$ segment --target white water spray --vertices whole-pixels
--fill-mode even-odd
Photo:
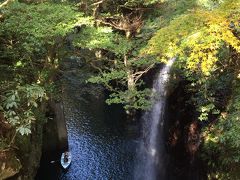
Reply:
[[[141,142],[140,147],[137,152],[138,156],[134,177],[134,179],[139,180],[153,180],[158,179],[165,180],[165,170],[166,162],[164,142],[163,135],[164,119],[166,102],[167,94],[167,87],[170,76],[170,71],[173,64],[176,58],[171,58],[168,62],[161,70],[157,78],[155,79],[152,92],[153,92],[152,104],[152,108],[144,114],[143,119],[144,122],[143,127],[143,136]]]

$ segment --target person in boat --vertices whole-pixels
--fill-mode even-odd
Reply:
[[[67,151],[65,151],[64,154],[64,161],[65,163],[68,162],[69,158],[68,156],[69,156]]]

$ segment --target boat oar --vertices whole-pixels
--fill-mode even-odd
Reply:
[[[52,164],[56,162],[59,162],[61,160],[54,160],[49,162]]]

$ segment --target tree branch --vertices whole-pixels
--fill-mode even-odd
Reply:
[[[104,2],[104,0],[100,0],[102,1],[99,1],[90,5],[91,6],[95,6],[100,4]]]
[[[13,0],[6,0],[6,1],[1,4],[0,3],[0,8],[2,8],[2,7],[7,5],[8,4],[12,1],[15,1]],[[1,14],[0,17],[1,19]]]
[[[96,21],[101,23],[105,25],[108,25],[116,29],[126,31],[127,29],[121,27],[117,24],[112,22],[107,22],[103,20],[97,19]]]
[[[134,75],[135,77],[134,83],[135,83],[140,79],[142,75],[148,72],[154,65],[155,64],[151,64],[150,66],[143,71],[136,72]]]
[[[90,63],[90,64],[93,68],[98,70],[99,72],[103,73],[103,70],[102,72],[101,68],[98,67],[91,62]]]

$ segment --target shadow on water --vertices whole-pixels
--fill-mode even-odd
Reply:
[[[167,180],[189,179],[201,179],[198,170],[200,166],[198,164],[190,165],[185,152],[184,139],[184,122],[183,127],[176,127],[175,129],[181,128],[183,132],[177,145],[173,147],[166,145],[170,137],[166,137],[173,124],[181,119],[187,119],[188,116],[181,118],[182,109],[191,112],[184,105],[187,98],[179,99],[185,93],[176,88],[176,94],[169,98],[169,111],[165,117],[158,112],[165,111],[156,105],[156,109],[152,111],[159,113],[148,113],[144,119],[143,128],[143,137],[137,137],[140,130],[133,125],[126,125],[126,118],[122,109],[118,106],[107,106],[105,103],[105,97],[102,88],[85,84],[84,73],[76,73],[71,70],[71,66],[63,75],[64,79],[63,88],[63,98],[65,117],[67,125],[69,146],[73,156],[72,163],[69,168],[65,173],[60,165],[60,151],[61,147],[58,144],[56,124],[51,118],[44,129],[43,146],[43,153],[39,170],[35,180],[98,180],[123,180],[142,179],[146,180],[155,179]],[[159,121],[159,115],[164,117],[160,119],[168,119],[169,123]],[[149,159],[149,154],[154,158]],[[72,67],[78,67],[74,63]],[[162,104],[164,99],[158,102]],[[160,160],[155,163],[155,159]]]
[[[69,180],[96,179],[133,179],[133,174],[134,162],[137,140],[131,135],[137,132],[129,132],[125,125],[125,118],[123,110],[117,106],[108,107],[105,103],[105,99],[103,91],[99,88],[87,86],[83,87],[78,84],[76,77],[73,76],[64,83],[63,97],[65,117],[67,123],[69,147],[73,157],[71,165],[67,172],[63,172],[60,166],[60,154],[57,150],[59,146],[53,145],[57,142],[53,133],[56,130],[49,128],[52,121],[48,122],[45,134],[46,135],[43,140],[45,145],[40,167],[37,175],[36,180],[52,180],[56,179]],[[55,163],[50,163],[51,161],[55,161]]]

